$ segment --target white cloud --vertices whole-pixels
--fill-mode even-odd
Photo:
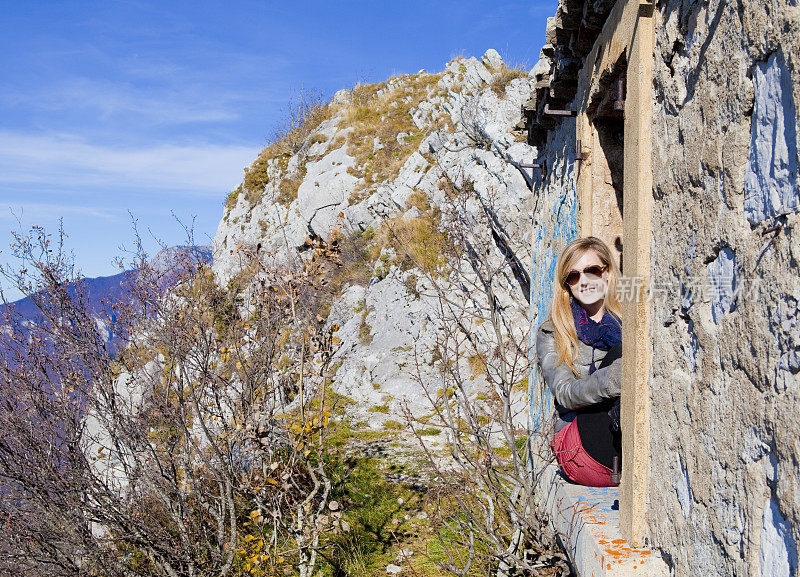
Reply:
[[[93,206],[79,206],[72,204],[40,203],[31,202],[15,202],[7,207],[0,207],[0,222],[5,221],[19,222],[24,229],[25,223],[31,222],[48,224],[56,221],[60,218],[71,214],[100,219],[118,219],[124,214],[127,218],[127,213]]]
[[[75,78],[39,91],[16,91],[10,87],[0,98],[7,106],[51,112],[63,112],[70,115],[77,111],[86,111],[98,120],[107,120],[114,117],[125,119],[131,115],[149,123],[159,124],[206,123],[229,122],[239,120],[235,96],[214,90],[213,96],[206,92],[204,98],[186,88],[179,91],[164,89],[144,91],[130,83],[82,78]]]
[[[67,134],[30,135],[11,131],[0,131],[0,189],[26,188],[34,186],[56,192],[82,187],[107,187],[111,189],[138,189],[143,192],[162,191],[180,192],[202,196],[220,196],[233,188],[241,181],[243,169],[256,157],[259,148],[244,146],[158,144],[146,147],[109,147]]]
[[[61,114],[70,119],[79,113],[101,124],[112,119],[123,122],[139,132],[148,126],[159,126],[189,123],[216,123],[227,124],[241,120],[256,106],[286,102],[288,80],[286,72],[292,62],[278,55],[263,56],[202,50],[182,60],[182,65],[175,64],[174,59],[150,54],[140,57],[133,55],[119,59],[91,50],[73,53],[42,54],[46,60],[86,60],[97,63],[98,67],[109,70],[103,75],[91,76],[58,72],[37,83],[6,86],[0,94],[0,103],[6,108]]]

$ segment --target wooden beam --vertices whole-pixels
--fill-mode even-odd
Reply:
[[[647,510],[650,473],[650,389],[652,350],[650,323],[650,248],[652,236],[652,212],[653,188],[652,165],[652,132],[653,103],[652,88],[655,33],[652,6],[641,6],[638,1],[627,1],[626,8],[629,34],[624,156],[624,240],[623,263],[626,276],[633,277],[640,289],[623,305],[623,374],[622,427],[623,469],[620,493],[620,520],[622,532],[633,546],[644,546],[647,533]]]
[[[587,112],[590,102],[602,100],[601,78],[613,71],[622,56],[626,62],[626,98],[624,116],[623,251],[623,270],[626,277],[632,278],[641,289],[634,293],[634,298],[623,301],[623,388],[622,392],[623,470],[620,492],[620,530],[633,547],[644,547],[647,530],[647,509],[650,474],[650,385],[652,351],[650,328],[650,244],[652,236],[652,88],[655,28],[652,4],[635,0],[621,0],[615,5],[585,62],[579,78],[576,136],[585,143],[592,143],[590,160],[581,164],[577,179],[580,203],[580,232],[582,236],[601,233],[592,216],[596,207],[591,166],[600,146]]]

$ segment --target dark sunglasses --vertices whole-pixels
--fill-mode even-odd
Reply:
[[[598,265],[593,265],[586,268],[581,271],[575,270],[570,271],[565,280],[565,285],[573,286],[579,282],[581,274],[585,274],[588,280],[597,280],[601,278],[603,273],[607,267]]]

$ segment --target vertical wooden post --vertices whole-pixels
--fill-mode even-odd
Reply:
[[[653,113],[652,88],[654,49],[654,22],[652,5],[632,0],[626,8],[637,10],[628,48],[627,95],[625,104],[624,181],[624,208],[623,227],[625,240],[623,258],[625,276],[634,278],[639,290],[623,302],[623,364],[622,431],[623,467],[620,491],[620,517],[622,533],[634,547],[643,546],[647,530],[647,509],[650,467],[650,383],[652,348],[650,334],[650,246],[652,235],[652,148],[651,133]]]

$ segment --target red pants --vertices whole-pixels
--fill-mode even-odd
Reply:
[[[565,475],[572,481],[581,485],[599,487],[617,486],[619,484],[611,482],[611,469],[597,462],[583,448],[578,431],[577,420],[574,420],[556,434],[551,446],[557,461]]]

